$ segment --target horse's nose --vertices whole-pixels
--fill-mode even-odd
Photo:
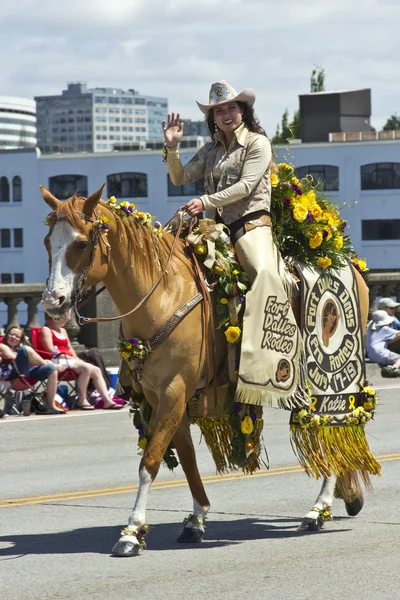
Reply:
[[[67,296],[63,294],[60,294],[55,291],[50,292],[47,288],[42,295],[42,304],[45,310],[52,310],[61,308],[65,304],[67,300]]]

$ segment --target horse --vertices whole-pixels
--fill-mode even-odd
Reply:
[[[81,282],[91,286],[103,282],[119,311],[127,314],[134,305],[138,309],[122,319],[123,336],[148,340],[157,334],[177,310],[199,293],[192,259],[184,252],[184,241],[164,232],[161,238],[155,237],[152,229],[131,218],[123,218],[108,206],[101,198],[104,186],[87,198],[74,197],[62,202],[41,186],[42,197],[52,211],[49,231],[45,239],[49,260],[49,274],[42,300],[43,307],[54,319],[61,318],[72,306]],[[184,522],[179,542],[201,542],[205,529],[205,521],[210,505],[198,470],[186,407],[188,400],[193,396],[204,373],[206,360],[205,317],[204,303],[199,302],[176,326],[166,339],[145,358],[140,382],[146,399],[155,413],[150,440],[144,450],[139,467],[139,487],[135,503],[126,527],[112,550],[113,556],[136,556],[142,552],[146,530],[146,505],[150,488],[158,473],[164,454],[172,439],[193,498],[193,512]],[[321,491],[311,511],[306,514],[299,529],[314,529],[322,525],[322,516],[332,504],[336,478],[333,474],[324,479]],[[97,208],[108,220],[106,241],[101,235],[95,246],[92,237]],[[368,308],[368,290],[362,278],[356,272],[363,324],[366,323]],[[344,498],[349,514],[357,514],[363,505],[361,489],[353,490],[351,496]],[[295,307],[298,319],[300,306]]]

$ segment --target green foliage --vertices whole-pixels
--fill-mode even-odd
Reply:
[[[396,113],[392,114],[388,120],[383,128],[383,130],[388,131],[393,130],[400,129],[400,117],[398,117]]]
[[[317,65],[312,72],[310,83],[310,92],[315,93],[325,91],[325,73],[324,69]]]

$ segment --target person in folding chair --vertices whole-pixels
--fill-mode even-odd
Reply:
[[[65,319],[61,322],[55,321],[45,312],[46,326],[42,328],[41,334],[38,338],[38,350],[47,352],[53,359],[56,363],[64,365],[68,368],[73,370],[77,375],[77,380],[78,402],[76,407],[82,410],[93,410],[95,407],[87,400],[87,388],[91,378],[100,396],[101,407],[106,410],[117,410],[123,408],[123,402],[119,403],[110,398],[106,382],[99,367],[84,361],[79,358],[72,346],[64,326],[70,317],[69,313],[66,314]]]
[[[65,414],[66,411],[57,407],[56,402],[56,393],[58,381],[58,371],[64,370],[65,366],[52,364],[51,361],[46,361],[41,357],[29,346],[23,330],[19,327],[15,326],[11,326],[6,332],[0,346],[0,362],[3,366],[8,363],[12,366],[4,381],[9,382],[12,390],[22,378],[28,384],[26,389],[29,389],[29,380],[36,382],[46,382],[45,386],[47,411],[40,414],[51,414],[60,415]]]

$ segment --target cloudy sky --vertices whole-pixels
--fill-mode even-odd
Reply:
[[[326,87],[333,90],[372,87],[372,124],[380,129],[390,114],[400,111],[399,32],[400,0],[244,0],[17,0],[0,0],[0,33],[1,45],[0,94],[27,97],[60,93],[68,81],[85,81],[91,87],[135,88],[144,94],[168,96],[170,110],[179,111],[185,118],[202,118],[194,100],[206,103],[210,84],[224,78],[238,90],[252,86],[257,92],[256,111],[268,134],[273,134],[285,108],[292,113],[298,106],[298,94],[308,92],[311,71],[316,64],[322,66],[326,73]]]

